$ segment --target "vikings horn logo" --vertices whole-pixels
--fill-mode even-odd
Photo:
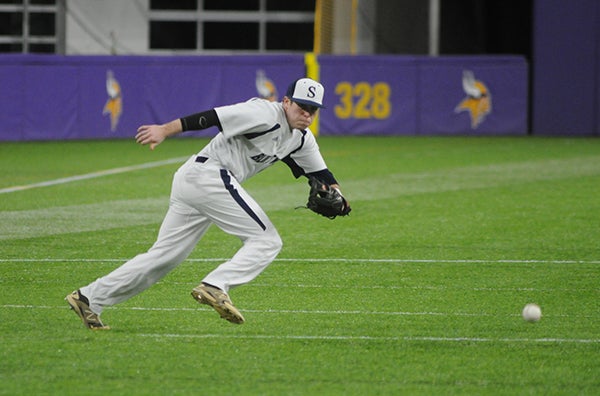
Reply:
[[[491,94],[483,82],[475,79],[473,72],[466,70],[463,73],[462,83],[464,92],[468,95],[460,102],[455,109],[456,114],[463,111],[468,111],[471,119],[471,128],[476,129],[484,120],[487,115],[491,113],[492,107]]]
[[[103,115],[109,114],[111,123],[111,131],[115,131],[117,127],[119,119],[122,113],[122,99],[121,90],[120,86],[118,82],[114,77],[113,71],[109,70],[107,72],[106,85],[107,93],[109,97],[104,107],[103,111]]]
[[[278,101],[278,93],[275,85],[265,74],[264,70],[257,70],[255,82],[257,91],[260,98],[266,99],[270,101]]]

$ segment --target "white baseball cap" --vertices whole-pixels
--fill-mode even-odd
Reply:
[[[320,83],[309,78],[302,78],[295,81],[289,85],[286,95],[289,98],[293,101],[299,103],[320,108],[323,108],[324,87]]]

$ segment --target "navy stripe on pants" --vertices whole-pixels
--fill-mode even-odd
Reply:
[[[243,199],[238,192],[231,183],[231,178],[229,175],[227,170],[221,168],[220,173],[225,187],[229,192],[233,198],[248,215],[258,223],[263,230],[266,230],[266,226],[264,224],[256,214],[250,207]]]

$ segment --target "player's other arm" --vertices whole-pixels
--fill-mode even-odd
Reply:
[[[188,116],[173,120],[165,124],[159,125],[143,125],[138,128],[136,136],[136,142],[143,145],[150,145],[150,149],[154,151],[154,148],[168,137],[189,130],[199,130],[208,128],[212,126],[216,126],[221,130],[221,125],[217,115],[214,109],[203,112],[193,114]]]

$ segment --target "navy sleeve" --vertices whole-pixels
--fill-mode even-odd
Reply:
[[[335,184],[339,184],[338,183],[334,176],[329,170],[330,169],[323,169],[323,170],[306,174],[307,177],[311,176],[329,185]]]

